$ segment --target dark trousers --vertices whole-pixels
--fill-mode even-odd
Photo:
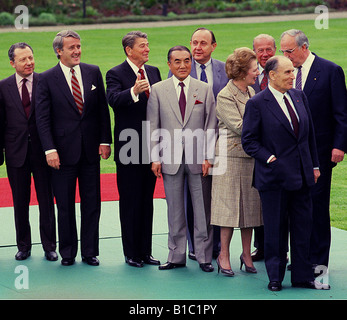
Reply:
[[[133,258],[142,258],[147,255],[151,255],[152,249],[152,236],[153,214],[153,196],[156,182],[156,178],[151,169],[151,164],[136,164],[124,165],[117,163],[117,183],[119,194],[119,203],[120,219],[122,236],[123,252],[126,257]]]
[[[31,231],[29,217],[29,208],[31,192],[31,173],[33,176],[37,198],[39,205],[39,226],[41,243],[45,251],[54,251],[56,248],[56,227],[54,207],[54,201],[51,182],[51,175],[49,167],[42,162],[42,159],[38,159],[38,155],[33,154],[30,143],[29,142],[26,160],[22,167],[12,167],[7,164],[7,173],[12,192],[13,199],[16,234],[16,239],[18,250],[23,251],[27,251],[31,249]]]
[[[299,190],[293,191],[288,191],[283,189],[264,191],[259,192],[262,203],[264,226],[264,247],[265,263],[268,275],[270,281],[275,281],[282,282],[285,274],[288,243],[288,231],[290,235],[291,263],[292,268],[291,275],[292,282],[304,282],[313,280],[313,273],[312,266],[309,260],[310,239],[312,227],[312,202],[309,188],[304,187]]]
[[[59,246],[59,252],[62,258],[74,259],[76,257],[78,248],[78,239],[76,221],[75,205],[76,187],[78,180],[79,191],[81,200],[80,207],[80,215],[81,225],[80,229],[81,251],[81,255],[85,257],[90,257],[99,255],[99,223],[101,207],[100,182],[100,162],[90,164],[82,154],[80,161],[75,165],[70,166],[62,165],[59,170],[52,169],[52,176],[53,188],[58,210],[58,224]]]
[[[321,174],[315,186],[311,190],[313,205],[313,227],[311,239],[310,258],[312,264],[328,266],[331,240],[330,211],[330,195],[332,172],[331,162],[325,165],[320,165],[320,170]]]

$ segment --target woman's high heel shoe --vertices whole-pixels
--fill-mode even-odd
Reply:
[[[244,263],[245,267],[245,271],[249,273],[257,273],[257,272],[256,268],[247,266],[245,262],[244,261],[243,256],[241,253],[240,260],[240,270],[241,270]]]
[[[221,274],[225,275],[226,276],[230,277],[234,276],[234,271],[233,273],[232,269],[223,269],[220,264],[219,260],[219,256],[216,260],[216,261],[218,268],[218,273],[221,272]]]

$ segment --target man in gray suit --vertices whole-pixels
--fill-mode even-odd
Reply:
[[[186,247],[187,239],[184,203],[184,182],[186,177],[191,191],[192,202],[194,211],[194,241],[196,258],[204,272],[213,272],[212,259],[212,241],[213,229],[210,223],[210,208],[205,205],[206,191],[205,184],[214,154],[215,137],[216,129],[215,100],[210,86],[189,76],[192,64],[192,57],[189,49],[183,46],[177,46],[170,49],[168,55],[168,65],[172,73],[173,77],[153,85],[147,107],[147,118],[150,122],[150,146],[152,170],[158,178],[163,174],[164,184],[168,209],[169,238],[168,242],[169,248],[169,254],[167,263],[160,265],[158,269],[163,270],[186,266]]]
[[[229,80],[226,74],[225,67],[225,62],[218,60],[212,58],[212,54],[215,50],[217,46],[216,38],[212,30],[201,27],[194,31],[191,37],[190,44],[193,59],[192,60],[192,66],[190,74],[191,77],[198,79],[209,84],[213,88],[213,92],[215,99],[220,91],[225,87]],[[194,260],[195,258],[193,239],[194,235],[194,217],[189,188],[187,188],[186,197],[186,212],[188,228],[188,235],[189,257]],[[213,250],[213,256],[214,258],[218,257],[220,249],[220,226],[213,226],[214,231]],[[212,184],[212,178],[210,175],[210,189]],[[169,76],[172,75],[170,70]]]

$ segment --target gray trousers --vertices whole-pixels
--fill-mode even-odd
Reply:
[[[211,188],[212,176],[203,177],[202,174],[192,174],[187,165],[183,163],[175,175],[163,174],[163,179],[168,209],[168,222],[169,230],[168,243],[169,251],[168,262],[183,264],[187,263],[186,262],[187,232],[185,215],[184,192],[185,177],[187,179],[191,195],[194,214],[194,245],[196,258],[199,263],[209,263],[212,261],[213,239],[213,228],[210,224],[211,208]]]

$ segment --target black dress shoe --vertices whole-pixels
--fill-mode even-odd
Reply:
[[[136,267],[140,268],[143,267],[143,263],[141,259],[137,258],[133,258],[125,257],[125,262],[130,266]]]
[[[29,251],[18,251],[16,255],[15,254],[15,259],[18,260],[24,260],[28,258],[29,256],[30,258],[31,253],[30,249]]]
[[[202,263],[201,262],[200,267],[204,272],[213,272],[214,270],[214,268],[211,263]]]
[[[330,290],[330,286],[329,284],[325,284],[317,281],[308,281],[306,282],[292,283],[292,287],[302,288],[306,288],[320,290]]]
[[[185,267],[187,265],[185,264],[179,264],[170,262],[166,262],[166,263],[159,266],[159,270],[167,270],[177,268]]]
[[[95,257],[86,257],[82,256],[82,262],[84,262],[88,264],[89,265],[94,266],[98,266],[99,264],[99,260]]]
[[[45,256],[48,261],[56,261],[58,260],[58,256],[56,252],[54,251],[45,251]]]
[[[61,263],[63,266],[69,266],[74,264],[75,263],[75,259],[73,258],[62,258]]]
[[[264,259],[264,251],[262,250],[257,249],[255,250],[251,253],[252,261],[260,261]]]
[[[271,291],[280,291],[282,288],[282,286],[280,282],[276,281],[270,281],[268,285],[268,289]]]
[[[189,259],[196,261],[196,257],[194,252],[189,251],[188,256]]]
[[[143,263],[151,265],[160,265],[160,261],[159,260],[154,258],[154,257],[150,255],[146,255],[142,260],[143,260]]]

